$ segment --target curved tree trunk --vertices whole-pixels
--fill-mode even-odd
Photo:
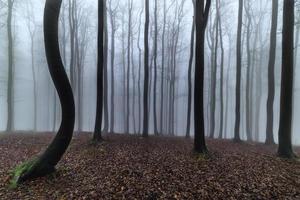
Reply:
[[[44,23],[45,45],[47,59],[51,76],[60,99],[62,110],[62,121],[58,133],[52,142],[43,154],[36,159],[22,165],[22,171],[16,179],[17,183],[25,181],[29,179],[46,175],[53,172],[57,163],[59,162],[66,150],[72,138],[75,120],[75,108],[73,95],[71,86],[64,68],[59,50],[58,33],[58,19],[62,0],[47,0],[44,13]]]

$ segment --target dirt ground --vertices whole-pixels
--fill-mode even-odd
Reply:
[[[152,137],[145,139],[137,136],[121,135],[109,135],[104,143],[97,145],[91,145],[89,134],[82,134],[75,136],[68,151],[57,167],[57,172],[49,176],[31,181],[21,185],[16,189],[9,189],[9,171],[19,164],[43,150],[51,140],[53,134],[19,134],[5,135],[1,134],[0,139],[0,200],[23,199],[106,199],[166,199],[300,199],[300,163],[295,161],[288,161],[276,157],[276,146],[269,147],[259,144],[235,144],[231,141],[221,140],[208,140],[208,146],[211,153],[209,157],[203,157],[192,153],[193,141],[179,138]],[[299,153],[300,149],[295,149]]]

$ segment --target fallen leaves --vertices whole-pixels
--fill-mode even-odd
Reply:
[[[273,153],[276,147],[266,147],[262,145],[235,144],[229,141],[217,140],[208,140],[211,153],[210,157],[195,156],[192,152],[192,141],[179,138],[163,138],[151,137],[147,139],[126,135],[111,135],[106,142],[96,145],[89,144],[89,136],[85,134],[74,137],[72,144],[64,158],[59,164],[57,172],[53,175],[28,182],[15,190],[9,190],[7,186],[8,172],[19,163],[30,158],[46,147],[53,136],[49,134],[43,135],[10,135],[2,136],[0,142],[1,155],[0,160],[0,199],[128,199],[300,199],[300,163],[278,159]]]

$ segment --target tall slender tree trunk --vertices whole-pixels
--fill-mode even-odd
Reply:
[[[98,52],[97,75],[97,94],[96,115],[95,127],[94,131],[93,140],[97,142],[102,140],[102,133],[101,135],[102,128],[102,124],[103,104],[103,82],[104,62],[104,35],[105,17],[105,13],[104,15],[105,9],[105,5],[104,0],[98,0],[98,45],[97,43],[98,48]]]
[[[149,35],[149,0],[145,0],[145,22],[144,41],[144,46],[145,50],[144,57],[144,92],[143,109],[144,107],[143,116],[143,137],[147,137],[148,135],[148,125],[149,121],[148,116],[148,98],[149,78],[149,47],[148,43],[149,43],[148,39]]]
[[[163,134],[164,130],[163,131],[164,124],[163,120],[164,116],[164,88],[165,70],[165,41],[166,23],[166,11],[167,13],[166,6],[166,0],[164,0],[163,3],[163,20],[162,37],[162,49],[161,66],[161,92],[160,97],[161,95],[160,104],[160,134]]]
[[[131,54],[131,40],[132,16],[132,4],[133,4],[132,0],[128,0],[128,27],[127,46],[127,80],[127,89],[126,96],[127,94],[126,107],[126,133],[129,133],[130,131],[130,93],[130,78],[131,60],[130,58]]]
[[[8,4],[7,24],[8,45],[8,75],[7,94],[7,107],[8,105],[7,114],[7,126],[6,130],[7,132],[11,132],[13,130],[14,126],[14,58],[13,45],[12,24],[12,15],[14,3],[14,0],[8,0],[7,4]]]
[[[141,104],[141,77],[142,59],[142,50],[140,44],[141,31],[142,17],[143,9],[142,9],[139,16],[139,21],[138,34],[137,45],[139,52],[139,58],[138,75],[138,132],[140,135],[141,131],[141,111],[142,113]]]
[[[115,14],[112,10],[111,5],[110,6],[110,14],[111,32],[111,55],[110,59],[111,63],[111,93],[110,100],[111,98],[110,121],[110,133],[114,133],[114,128],[115,118],[114,114],[115,110],[115,80],[114,71],[115,65],[114,67],[115,57],[115,35],[116,31],[115,24]]]
[[[195,33],[195,26],[194,17],[193,20],[191,35],[190,52],[189,64],[188,71],[188,100],[187,117],[187,123],[186,134],[186,138],[190,138],[190,134],[191,116],[192,98],[192,68],[194,56],[194,51]]]
[[[246,4],[247,6],[245,7],[247,18],[247,29],[246,40],[247,58],[247,63],[246,82],[246,129],[247,141],[252,141],[251,134],[251,107],[250,103],[251,95],[250,89],[251,69],[251,53],[250,49],[251,25],[251,20],[252,20],[249,9],[250,5],[249,1],[248,0]]]
[[[109,123],[108,104],[108,35],[107,16],[107,11],[106,0],[104,0],[104,22],[104,38],[105,36],[104,45],[104,69],[103,74],[104,72],[103,82],[104,80],[103,86],[104,84],[103,91],[103,107],[104,121],[103,132],[106,133],[108,132],[109,128]]]
[[[243,8],[243,0],[239,0],[239,7],[238,20],[237,37],[236,60],[236,66],[237,70],[236,75],[236,97],[235,120],[234,139],[235,142],[239,142],[241,141],[240,136],[240,117],[241,97],[241,69],[242,65],[241,61],[241,54],[242,28]]]
[[[223,37],[222,24],[220,13],[220,0],[217,0],[217,9],[219,21],[218,25],[219,25],[220,46],[221,48],[221,56],[220,73],[220,121],[219,138],[221,139],[223,136],[223,130],[224,112],[224,102],[223,91],[224,73],[224,52]]]
[[[158,33],[157,16],[157,9],[158,11],[157,4],[157,0],[155,0],[154,3],[155,7],[154,8],[154,30],[155,28],[154,33],[154,80],[153,97],[153,112],[154,130],[154,134],[157,135],[158,135],[157,115],[157,94],[156,96],[157,92],[157,53]]]
[[[213,61],[211,79],[211,114],[210,119],[211,117],[210,124],[210,138],[212,138],[214,137],[215,129],[215,119],[216,101],[216,94],[217,90],[216,89],[217,69],[218,61],[217,63],[218,56],[219,30],[219,19],[216,14],[215,31],[216,29],[215,36],[215,41],[214,45],[216,46],[212,47],[214,50]]]
[[[273,110],[275,93],[275,65],[276,51],[277,31],[278,11],[278,0],[273,0],[272,3],[272,23],[271,27],[270,44],[269,60],[268,67],[268,88],[267,109],[267,116],[266,135],[266,139],[265,143],[268,144],[274,144],[273,124],[274,112]]]
[[[282,47],[283,51],[282,52],[282,70],[281,85],[280,108],[279,137],[279,141],[278,154],[281,157],[293,158],[295,155],[292,148],[291,127],[293,110],[292,106],[293,96],[293,75],[294,71],[293,67],[294,49],[294,0],[284,0],[283,17]]]

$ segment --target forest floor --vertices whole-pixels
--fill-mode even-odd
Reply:
[[[164,138],[152,137],[144,139],[137,136],[115,135],[110,135],[104,143],[97,145],[90,144],[90,136],[86,134],[74,136],[71,146],[58,166],[57,172],[52,175],[25,183],[16,189],[9,189],[9,171],[18,164],[37,154],[47,146],[53,135],[49,134],[30,135],[26,134],[16,134],[12,135],[0,135],[0,200],[10,199],[95,199],[223,199],[300,199],[300,163],[295,161],[286,161],[275,156],[276,146],[268,147],[261,144],[235,144],[230,141],[222,140],[208,140],[208,146],[211,153],[210,157],[202,157],[192,153],[193,144],[192,140],[186,140],[182,138]],[[296,151],[300,153],[299,147]]]

